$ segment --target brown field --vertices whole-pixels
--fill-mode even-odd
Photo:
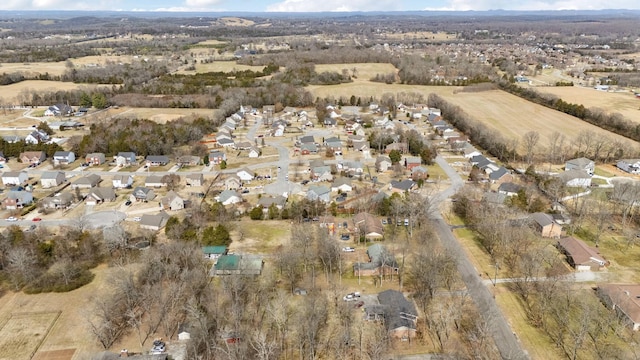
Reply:
[[[216,62],[205,64],[200,63],[196,64],[196,69],[195,73],[218,72],[224,72],[241,71],[248,70],[257,71],[261,71],[265,68],[262,66],[256,66],[242,65],[238,64],[234,61],[214,61]],[[192,71],[184,73],[194,73]]]
[[[366,80],[361,80],[365,78],[360,76],[359,79],[351,83],[347,83],[338,85],[312,85],[305,88],[312,93],[314,97],[332,97],[337,98],[341,96],[346,97],[353,95],[357,97],[369,98],[370,97],[378,98],[385,93],[414,92],[423,94],[426,100],[429,94],[436,93],[441,95],[452,94],[455,88],[451,87],[427,86],[413,85],[391,84],[377,83]]]
[[[223,24],[227,26],[250,26],[255,24],[255,22],[254,21],[242,18],[234,17],[222,17],[217,20],[217,22]]]
[[[151,120],[158,123],[164,123],[175,120],[181,117],[188,117],[194,115],[196,116],[209,117],[213,116],[215,110],[209,109],[191,109],[169,108],[126,108],[122,107],[118,109],[114,109],[114,114],[106,116],[133,117]]]
[[[640,122],[640,99],[636,98],[633,92],[609,92],[599,91],[589,87],[581,87],[576,86],[572,87],[553,87],[535,88],[539,93],[547,93],[555,95],[567,102],[577,104],[581,104],[587,108],[600,108],[607,112],[611,113],[616,112],[621,114],[626,118],[633,121]]]
[[[59,312],[24,312],[22,313],[11,313],[6,321],[0,330],[0,360],[7,360],[30,359],[40,346],[43,340],[48,334],[52,326],[59,316]]]
[[[85,89],[89,90],[103,85],[98,85],[78,84],[67,82],[36,80],[29,80],[9,85],[0,86],[0,101],[7,103],[16,103],[20,93],[24,91],[53,92],[61,90],[68,90]],[[104,85],[105,86],[112,86],[110,85]]]
[[[556,131],[566,136],[570,140],[574,138],[579,131],[587,130],[597,134],[605,135],[612,139],[619,140],[631,147],[635,148],[637,143],[624,137],[612,133],[560,112],[533,103],[499,90],[474,93],[443,94],[444,98],[464,109],[466,113],[502,134],[506,139],[519,139],[529,131],[536,131],[541,135],[540,144],[544,144],[549,137]]]
[[[351,75],[354,68],[358,71],[356,72],[357,78],[355,82],[367,81],[377,74],[397,73],[397,69],[392,64],[384,63],[353,63],[351,64],[323,64],[315,65],[315,70],[319,73],[327,71],[341,73],[343,69],[349,70],[349,74]]]
[[[65,349],[63,350],[55,350],[49,351],[37,352],[33,358],[33,360],[71,360],[75,352],[75,349]]]

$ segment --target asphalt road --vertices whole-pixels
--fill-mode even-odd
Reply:
[[[491,334],[502,358],[506,360],[529,359],[497,304],[492,294],[467,256],[462,247],[451,231],[450,225],[445,222],[439,211],[433,211],[432,216],[435,226],[435,230],[443,245],[457,260],[457,266],[469,294],[477,305],[480,312],[490,327]],[[440,203],[456,193],[465,183],[456,171],[442,157],[438,156],[435,161],[445,172],[451,180],[451,186],[433,197],[432,202]],[[438,209],[434,205],[432,209]]]

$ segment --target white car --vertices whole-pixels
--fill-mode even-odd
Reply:
[[[137,222],[141,221],[141,217],[135,217],[134,216],[133,221]]]
[[[352,247],[343,247],[342,250],[344,252],[355,252],[355,249]]]
[[[6,220],[10,222],[14,222],[18,220],[16,217],[12,216],[6,219]]]

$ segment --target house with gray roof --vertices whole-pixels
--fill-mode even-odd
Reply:
[[[370,262],[358,262],[353,265],[354,272],[354,276],[377,276],[381,275],[385,276],[398,274],[399,266],[393,254],[389,252],[387,248],[380,244],[375,244],[367,247],[367,254],[369,258]]]
[[[84,189],[88,189],[97,186],[102,180],[100,176],[96,174],[88,174],[74,181],[71,185],[73,189],[79,188]]]
[[[162,211],[156,214],[143,214],[139,223],[141,228],[150,230],[154,230],[156,231],[161,229],[165,226],[167,222],[170,217],[166,212]]]
[[[115,157],[114,155],[114,160],[117,166],[129,166],[137,163],[136,160],[136,154],[132,152],[119,152]]]
[[[307,192],[307,199],[314,201],[319,200],[325,203],[330,203],[331,190],[328,186],[320,185],[314,185],[310,186]]]
[[[138,186],[133,190],[132,195],[136,201],[140,201],[145,202],[152,201],[156,196],[154,190],[147,187]]]
[[[105,163],[106,159],[105,154],[103,153],[90,153],[85,156],[85,162],[89,164],[90,165],[100,165]]]
[[[54,167],[55,166],[64,165],[68,165],[76,160],[75,154],[73,152],[69,151],[56,151],[53,156]]]
[[[378,301],[383,311],[383,317],[384,325],[391,337],[399,339],[407,339],[416,337],[416,323],[418,318],[418,314],[415,305],[404,296],[404,294],[396,290],[387,290],[378,294]],[[367,308],[365,308],[365,313],[367,312]]]
[[[20,191],[11,190],[7,192],[5,199],[4,198],[2,202],[3,208],[10,210],[13,210],[21,208],[25,206],[31,205],[33,201],[33,195],[31,192],[22,190]]]
[[[400,181],[394,180],[390,181],[389,187],[392,192],[402,192],[411,191],[416,186],[416,182],[413,182],[415,181],[408,179],[407,179]]]
[[[58,171],[46,171],[42,173],[40,180],[41,186],[44,189],[58,186],[62,184],[66,181],[66,176],[64,172]]]
[[[581,170],[587,172],[591,176],[593,176],[595,169],[595,165],[594,161],[587,158],[582,157],[578,158],[569,160],[565,163],[565,171],[574,170]]]
[[[145,158],[146,164],[147,166],[152,167],[160,166],[164,166],[168,164],[170,160],[169,160],[168,156],[162,155],[149,155]]]
[[[501,183],[498,189],[498,193],[503,194],[507,196],[515,196],[517,195],[519,191],[523,189],[523,187],[517,184],[509,182]]]
[[[558,175],[559,180],[568,187],[577,187],[586,188],[591,186],[591,182],[592,178],[585,170],[568,170]]]
[[[198,173],[194,174],[189,174],[185,176],[187,186],[202,186],[204,182],[204,177],[202,173]]]
[[[238,203],[242,202],[242,198],[240,194],[233,190],[223,190],[216,198],[216,200],[224,205],[229,205]]]
[[[161,199],[160,203],[164,210],[170,210],[174,211],[184,209],[185,207],[185,202],[183,198],[173,191],[169,191],[166,196]]]
[[[85,203],[88,205],[95,205],[106,202],[111,202],[115,201],[116,197],[115,191],[110,187],[95,187],[90,190],[88,194],[85,198]]]
[[[73,203],[75,199],[75,196],[69,192],[61,192],[63,193],[58,193],[53,196],[44,198],[42,201],[44,207],[50,209],[66,209],[70,207]]]

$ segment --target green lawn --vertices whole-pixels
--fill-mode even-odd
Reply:
[[[605,170],[604,170],[600,167],[595,167],[595,169],[594,174],[599,176],[608,177],[614,177],[615,175]]]

